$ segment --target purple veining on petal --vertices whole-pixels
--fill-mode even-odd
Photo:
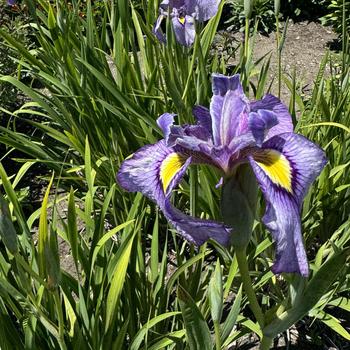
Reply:
[[[225,95],[223,103],[221,112],[220,125],[220,145],[228,145],[235,136],[238,136],[248,132],[247,126],[248,110],[248,105],[245,96],[240,95],[234,90],[229,90]]]
[[[264,223],[272,234],[276,242],[276,256],[273,268],[274,273],[289,272],[294,272],[299,273],[304,276],[308,276],[308,268],[307,259],[303,243],[301,231],[300,214],[302,202],[311,184],[320,173],[327,162],[323,151],[317,146],[303,136],[292,133],[284,133],[270,139],[262,145],[262,149],[271,149],[280,152],[287,160],[292,170],[291,176],[292,194],[271,181],[271,180],[261,167],[254,160],[253,156],[249,156],[249,160],[265,198],[267,205],[265,214],[263,218]]]
[[[213,95],[210,106],[210,112],[212,119],[213,140],[215,145],[228,145],[234,136],[240,135],[248,131],[247,114],[249,111],[249,106],[247,98],[244,94],[242,86],[239,80],[239,75],[235,75],[230,78],[220,74],[212,74],[212,87]]]

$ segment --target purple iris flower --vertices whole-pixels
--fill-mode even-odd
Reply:
[[[8,0],[7,2],[8,6],[12,6],[16,5],[16,0]]]
[[[163,0],[160,5],[160,14],[154,26],[153,31],[160,41],[165,42],[165,36],[161,30],[160,26],[163,19],[170,15],[176,38],[179,43],[184,46],[190,46],[193,44],[195,37],[195,28],[194,21],[204,22],[208,20],[216,14],[218,10],[218,0]]]
[[[262,220],[271,233],[276,243],[276,257],[272,269],[274,273],[295,272],[307,277],[309,271],[307,259],[302,239],[300,213],[303,199],[310,186],[327,162],[324,152],[316,145],[302,136],[294,133],[291,117],[286,106],[276,97],[269,95],[258,101],[249,101],[245,95],[238,75],[229,77],[219,74],[212,74],[213,95],[209,109],[198,105],[192,110],[197,123],[193,125],[174,125],[174,115],[167,113],[160,116],[157,122],[164,134],[164,138],[155,144],[143,147],[122,163],[116,179],[124,189],[135,192],[139,191],[157,203],[167,219],[185,239],[199,245],[211,238],[222,244],[230,244],[231,229],[222,223],[195,218],[182,213],[171,204],[170,198],[172,190],[177,186],[190,164],[210,164],[222,170],[227,180],[233,177],[240,165],[245,163],[250,165],[265,198],[266,204],[266,211]]]

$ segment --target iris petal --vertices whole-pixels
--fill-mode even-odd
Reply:
[[[213,140],[215,145],[228,145],[233,138],[234,137],[243,134],[248,131],[248,122],[247,118],[248,104],[248,100],[244,94],[242,86],[239,80],[239,75],[235,75],[230,78],[220,74],[212,74],[212,84],[213,96],[211,101],[210,110],[212,121]]]
[[[162,203],[165,197],[163,189],[163,186],[159,177],[159,172],[162,161],[173,152],[167,147],[166,147],[164,139],[155,144],[144,146],[123,162],[117,175],[117,182],[126,190],[132,192],[141,192],[152,200],[158,203]]]
[[[309,275],[308,265],[301,232],[300,212],[303,199],[312,183],[319,174],[326,163],[325,154],[320,148],[302,136],[290,132],[273,137],[262,145],[262,151],[254,152],[249,156],[249,160],[265,198],[267,205],[263,221],[272,234],[277,244],[275,262],[272,269],[274,273],[289,272],[295,272],[305,276]]]
[[[179,17],[175,16],[171,18],[172,22],[174,31],[176,38],[177,41],[182,45],[187,47],[192,45],[195,39],[195,32],[194,21],[193,17],[185,15],[183,22],[179,21]]]
[[[259,166],[265,173],[274,184],[280,187],[290,193],[292,193],[292,172],[290,163],[283,154],[275,150],[271,149],[264,149],[264,150],[256,152],[253,157],[255,161]]]
[[[193,15],[197,20],[201,22],[209,20],[211,17],[215,16],[218,10],[218,0],[186,0],[185,3],[186,3],[186,7],[187,13]]]
[[[256,143],[260,148],[269,130],[273,127],[278,124],[278,120],[277,116],[274,112],[267,110],[262,110],[262,109],[255,112],[251,112],[249,115],[249,127],[255,139]]]
[[[185,165],[187,157],[179,153],[173,152],[168,155],[162,162],[160,168],[159,176],[163,186],[163,189],[164,193],[167,193],[168,188],[173,179],[182,167]]]
[[[207,131],[211,138],[212,132],[212,123],[209,109],[205,107],[198,105],[193,108],[192,113],[196,120],[198,125],[202,126],[203,128],[207,130]]]
[[[266,94],[261,100],[255,101],[250,103],[251,111],[256,112],[261,109],[264,110],[268,110],[274,112],[278,119],[278,123],[269,130],[266,136],[266,140],[276,135],[288,132],[293,132],[293,125],[291,116],[286,105],[283,103],[276,97],[270,94]]]
[[[169,200],[166,200],[164,210],[163,208],[164,214],[168,220],[175,228],[181,235],[189,241],[198,245],[202,244],[209,239],[214,239],[219,243],[223,245],[229,244],[230,237],[230,233],[231,229],[227,226],[218,222],[196,218],[190,216],[183,213],[172,205]]]
[[[158,204],[167,219],[184,238],[193,243],[200,245],[211,238],[222,244],[228,244],[230,229],[222,223],[195,218],[185,214],[180,211],[171,204],[170,197],[171,192],[178,184],[181,180],[191,162],[191,157],[187,157],[174,151],[174,149],[166,146],[164,139],[155,144],[143,147],[123,162],[117,176],[118,183],[125,189],[132,192],[141,192],[149,198]]]
[[[226,93],[223,103],[221,112],[220,129],[220,140],[222,145],[228,145],[233,138],[242,134],[246,133],[248,130],[248,105],[245,96],[242,99],[242,95],[238,95],[236,91],[231,90]]]

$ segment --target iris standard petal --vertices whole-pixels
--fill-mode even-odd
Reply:
[[[214,145],[222,145],[222,141],[221,134],[222,124],[226,124],[230,121],[228,116],[226,114],[225,123],[222,122],[223,114],[223,110],[225,99],[226,101],[226,106],[225,111],[229,111],[229,106],[235,105],[236,110],[241,105],[240,101],[247,101],[247,100],[244,94],[242,86],[240,82],[238,74],[231,77],[228,77],[221,74],[212,74],[212,87],[213,95],[211,101],[210,107],[210,111],[212,122],[212,127],[213,139]],[[229,98],[225,98],[226,94],[229,94],[230,98],[235,98],[235,102],[229,102]],[[233,131],[230,129],[224,131],[230,133]],[[237,118],[238,121],[238,115]]]
[[[229,90],[225,95],[222,106],[220,125],[220,139],[221,145],[228,145],[234,137],[239,136],[248,132],[248,104],[246,98],[243,94],[238,94],[236,90]]]
[[[243,88],[240,82],[240,75],[238,74],[231,76],[226,76],[222,74],[217,73],[213,73],[212,76],[212,91],[214,95],[218,95],[223,96],[227,93],[228,90],[232,90],[237,91],[238,95],[244,94]]]
[[[212,17],[215,16],[218,10],[218,0],[186,0],[185,2],[186,6],[186,10],[189,15],[191,15],[196,18],[199,22],[203,22],[208,20]]]
[[[309,270],[302,238],[300,216],[302,201],[311,184],[320,173],[327,161],[324,152],[317,146],[303,136],[291,133],[285,133],[275,136],[263,144],[261,149],[254,150],[248,158],[264,195],[266,202],[266,212],[262,220],[272,234],[277,244],[275,262],[273,268],[274,273],[295,272],[307,277]]]
[[[250,104],[251,112],[256,112],[261,109],[273,111],[277,115],[278,123],[269,130],[266,136],[266,140],[276,135],[288,132],[293,132],[293,125],[291,116],[286,105],[283,103],[276,97],[270,94],[266,94],[261,100],[251,102]]]
[[[172,20],[173,27],[176,39],[180,44],[187,47],[192,45],[195,39],[195,35],[194,18],[186,15],[187,16],[183,17],[173,16],[171,20]]]
[[[199,125],[206,129],[209,135],[211,136],[212,134],[212,122],[209,109],[205,107],[198,105],[192,109],[192,111],[193,115],[198,124]]]
[[[256,144],[260,147],[264,141],[265,138],[269,130],[274,126],[278,124],[278,120],[277,116],[274,112],[267,110],[263,110],[261,109],[256,112],[251,112],[248,119],[249,123],[249,128],[255,138]]]

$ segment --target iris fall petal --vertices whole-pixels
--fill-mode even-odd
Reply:
[[[302,238],[300,216],[302,201],[312,183],[326,164],[326,159],[323,151],[317,146],[303,136],[291,133],[286,133],[274,137],[263,144],[262,148],[249,156],[249,160],[265,198],[266,204],[266,212],[262,220],[272,234],[276,242],[276,256],[273,268],[274,273],[289,272],[296,272],[304,276],[308,276],[308,264]]]

